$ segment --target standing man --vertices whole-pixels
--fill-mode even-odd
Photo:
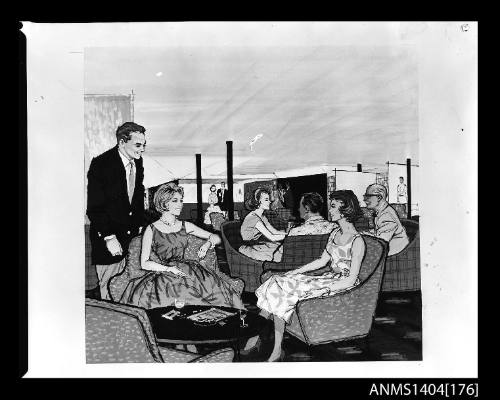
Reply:
[[[221,182],[221,188],[217,190],[217,195],[218,203],[217,203],[222,211],[226,214],[228,207],[227,205],[228,201],[227,197],[228,193],[228,191],[225,187],[225,182]]]
[[[399,253],[409,244],[409,240],[404,227],[403,227],[395,210],[391,207],[387,201],[387,190],[385,186],[378,184],[370,184],[367,188],[363,198],[367,208],[373,210],[375,213],[374,223],[376,228],[373,231],[364,233],[371,234],[388,242],[389,246],[388,256]]]
[[[403,177],[399,177],[400,182],[397,187],[397,202],[401,204],[407,204],[407,187],[405,183],[404,184],[404,179]]]
[[[95,266],[99,282],[101,299],[109,300],[110,296],[107,287],[109,279],[122,270],[125,264],[125,258],[131,239],[140,233],[145,222],[144,203],[144,194],[145,190],[143,184],[144,173],[142,155],[145,150],[146,143],[145,136],[145,128],[133,122],[126,122],[116,130],[117,146],[92,159],[88,173],[88,190],[87,215],[90,220],[90,235],[92,264]]]

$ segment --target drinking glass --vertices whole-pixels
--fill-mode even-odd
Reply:
[[[175,308],[179,310],[183,308],[185,304],[185,300],[180,298],[176,298],[174,301]]]
[[[240,326],[242,327],[246,327],[249,325],[245,323],[245,318],[247,314],[247,311],[245,310],[240,310],[239,313],[240,319],[241,321]]]

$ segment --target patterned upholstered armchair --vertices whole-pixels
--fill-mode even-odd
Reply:
[[[263,262],[251,258],[243,254],[238,251],[239,247],[243,244],[243,240],[241,236],[241,221],[226,221],[221,226],[221,234],[231,277],[244,279],[245,285],[245,291],[255,291],[260,285],[259,278],[263,270],[262,268]]]
[[[288,222],[291,218],[291,214],[290,210],[286,209],[280,209],[276,210],[265,210],[263,215],[267,218],[272,226],[276,229],[282,231],[286,231],[288,226]]]
[[[209,215],[213,230],[215,231],[219,231],[221,230],[221,226],[222,224],[225,220],[224,214],[217,212],[213,212],[209,214]]]
[[[125,268],[120,272],[109,280],[108,284],[108,288],[111,298],[111,300],[119,302],[121,297],[127,286],[130,280],[145,275],[148,271],[141,269],[140,263],[140,259],[142,240],[142,236],[137,236],[130,241],[128,254],[127,255]],[[186,259],[198,260],[197,253],[201,245],[205,243],[205,240],[196,237],[192,235],[188,235],[188,246],[184,255]],[[211,249],[207,253],[204,259],[199,262],[202,263],[206,266],[210,267],[222,274],[219,270],[215,250]]]
[[[406,204],[398,203],[390,203],[389,205],[395,210],[397,214],[400,219],[406,219],[407,217],[407,206]]]
[[[365,207],[361,207],[362,214],[354,223],[354,224],[356,228],[359,232],[365,231],[369,231],[369,230],[374,228],[374,211]]]
[[[382,286],[382,292],[401,291],[416,291],[421,289],[420,257],[419,222],[408,219],[401,219],[401,222],[405,229],[410,242],[407,247],[397,254],[387,257],[385,273]]]
[[[281,262],[277,262],[265,261],[263,265],[263,271],[261,282],[265,281],[269,274],[273,272],[293,270],[316,259],[320,258],[327,244],[330,233],[322,235],[313,235],[287,236],[283,243],[283,254]]]
[[[215,351],[206,355],[191,353],[158,346],[148,317],[144,309],[132,306],[91,299],[86,299],[85,315],[86,331],[86,363],[140,363],[163,362],[167,363],[180,362],[232,362],[234,355],[234,350],[228,348]]]
[[[295,337],[309,345],[316,345],[366,337],[370,331],[372,324],[381,284],[388,247],[386,242],[378,238],[362,235],[366,245],[366,249],[359,274],[360,284],[353,288],[328,296],[303,300],[298,302],[289,324],[286,327],[286,331]]]

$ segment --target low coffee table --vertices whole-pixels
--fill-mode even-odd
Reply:
[[[186,305],[180,310],[181,314],[171,320],[161,316],[175,308],[174,306],[156,308],[147,310],[153,331],[159,344],[170,344],[195,345],[208,344],[227,343],[235,347],[238,360],[241,340],[256,336],[266,327],[267,320],[258,314],[248,311],[245,319],[246,327],[241,326],[238,309],[227,307]],[[211,308],[214,308],[236,313],[236,315],[230,316],[223,320],[213,325],[200,325],[185,317]]]

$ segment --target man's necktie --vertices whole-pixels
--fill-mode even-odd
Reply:
[[[135,176],[136,178],[135,169],[135,165],[132,161],[128,164],[130,165],[130,170],[128,178],[128,188],[129,202],[132,203],[132,198],[134,193],[135,187]]]

